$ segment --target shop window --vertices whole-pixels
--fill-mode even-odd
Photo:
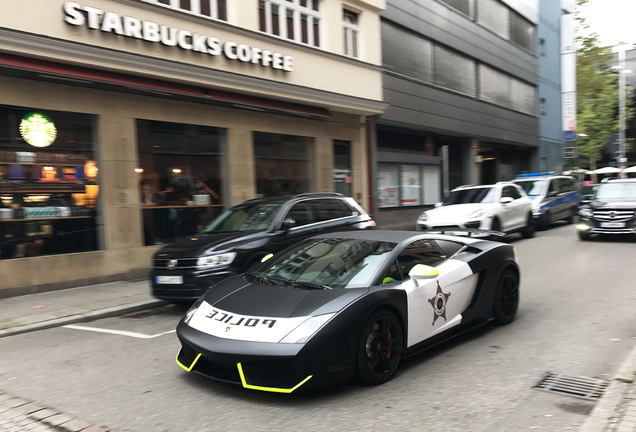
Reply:
[[[358,58],[358,35],[360,30],[359,27],[359,17],[358,13],[343,8],[343,21],[344,43],[344,55]]]
[[[138,176],[143,217],[145,245],[168,243],[181,236],[196,234],[212,221],[223,209],[225,152],[226,146],[226,130],[221,128],[184,124],[143,120],[137,120],[137,134],[139,154],[139,165],[136,169]]]
[[[434,204],[440,200],[440,171],[439,166],[429,165],[387,164],[381,163],[378,168],[377,186],[378,190],[378,205],[380,208],[403,207]]]
[[[313,146],[313,138],[261,132],[253,132],[254,151],[256,175],[256,188],[257,195],[266,197],[311,192],[313,182],[311,153]]]
[[[185,11],[190,13],[224,21],[227,21],[227,0],[139,0],[149,3],[157,4],[177,10]]]
[[[259,27],[260,31],[300,43],[318,47],[320,47],[320,2],[317,0],[259,0]]]
[[[0,259],[6,259],[91,251],[103,248],[102,230],[98,221],[100,217],[96,116],[86,114],[0,106]]]
[[[351,159],[351,142],[349,141],[334,140],[333,148],[334,154],[334,167],[333,171],[334,187],[334,191],[342,194],[346,196],[351,196],[352,192],[352,182]]]

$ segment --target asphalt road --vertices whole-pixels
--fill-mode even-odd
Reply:
[[[86,327],[157,335],[152,338],[138,338],[131,334],[100,333],[74,328],[57,328],[0,339],[0,388],[122,432],[287,430],[356,431],[416,430],[421,431],[576,431],[595,403],[579,399],[538,391],[532,388],[547,371],[609,380],[636,342],[636,242],[627,238],[582,242],[576,238],[573,225],[559,225],[528,240],[517,238],[508,240],[515,245],[522,272],[520,309],[517,320],[509,326],[482,328],[404,361],[393,380],[381,387],[364,387],[348,384],[305,394],[280,395],[251,391],[187,373],[177,366],[174,359],[180,345],[172,331],[185,309],[169,306],[152,315],[111,318],[88,323]]]

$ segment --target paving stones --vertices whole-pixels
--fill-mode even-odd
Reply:
[[[0,432],[108,432],[107,428],[92,424],[85,421],[60,412],[54,409],[45,407],[25,399],[15,398],[10,395],[3,393],[0,389]]]

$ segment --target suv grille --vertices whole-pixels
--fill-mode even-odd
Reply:
[[[182,258],[177,260],[177,265],[173,269],[187,269],[196,268],[197,258]],[[159,269],[168,269],[168,263],[172,259],[154,259],[153,264],[154,268]]]
[[[593,217],[596,219],[606,221],[614,221],[619,222],[628,220],[634,217],[636,211],[630,210],[605,210],[597,210],[593,211]]]

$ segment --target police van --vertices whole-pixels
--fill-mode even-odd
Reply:
[[[536,227],[541,230],[548,229],[553,222],[564,219],[569,223],[573,223],[577,210],[579,198],[577,192],[576,180],[572,177],[563,175],[556,175],[552,172],[542,172],[540,173],[532,173],[520,174],[512,181],[524,189],[532,202],[533,215]]]

